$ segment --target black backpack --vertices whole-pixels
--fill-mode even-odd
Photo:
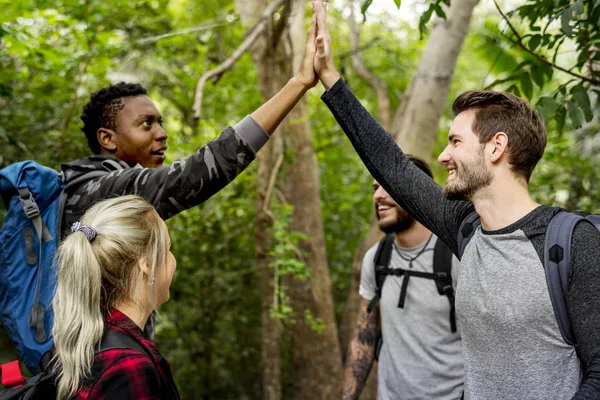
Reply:
[[[571,259],[571,246],[573,231],[576,225],[583,220],[591,223],[600,231],[600,215],[595,215],[579,211],[573,212],[561,211],[552,218],[547,229],[545,241],[543,264],[548,288],[553,308],[563,340],[568,344],[574,346],[575,340],[567,310],[566,299]],[[473,212],[462,222],[458,235],[459,254],[461,257],[468,243],[481,223],[477,212]]]
[[[1,365],[0,369],[2,377],[2,383],[5,387],[4,391],[0,393],[0,400],[25,400],[42,399],[47,400],[56,398],[56,389],[54,381],[54,374],[49,366],[52,356],[52,350],[46,352],[40,361],[40,368],[42,372],[29,379],[25,380],[22,375],[17,360]],[[104,351],[116,349],[132,349],[140,351],[147,355],[151,359],[150,355],[147,352],[134,338],[123,332],[109,329],[105,331],[97,354]]]
[[[447,296],[450,304],[450,329],[452,333],[457,332],[455,310],[455,300],[451,274],[452,262],[452,252],[444,242],[438,238],[434,247],[433,264],[434,273],[427,273],[419,271],[407,270],[400,268],[389,268],[394,242],[394,234],[390,233],[381,239],[374,259],[376,290],[375,296],[370,302],[367,309],[370,314],[381,297],[383,285],[388,275],[400,276],[404,276],[398,305],[399,309],[404,307],[407,287],[411,277],[416,277],[434,280],[439,294],[443,296]],[[376,358],[377,360],[383,343],[381,334],[378,338],[376,346]]]

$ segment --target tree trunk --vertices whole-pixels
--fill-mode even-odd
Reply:
[[[259,171],[258,175],[257,224],[255,232],[258,270],[263,308],[263,335],[262,342],[264,399],[281,399],[280,364],[279,357],[280,335],[279,323],[269,317],[268,312],[273,303],[274,289],[273,271],[269,267],[269,251],[272,245],[269,229],[272,224],[268,210],[269,183],[272,179],[273,170],[282,152],[281,138],[284,133],[290,138],[294,159],[286,186],[293,189],[293,195],[287,198],[294,207],[291,230],[305,233],[309,239],[300,245],[305,255],[304,261],[311,272],[311,278],[306,280],[286,279],[294,323],[289,325],[292,348],[292,380],[294,384],[293,398],[330,399],[337,394],[337,378],[341,372],[341,358],[333,308],[330,279],[326,259],[319,190],[320,184],[318,164],[310,136],[310,127],[307,120],[306,102],[303,98],[283,122],[267,147],[258,153]],[[269,98],[284,85],[298,67],[304,50],[304,43],[307,28],[304,23],[304,2],[298,0],[286,1],[286,7],[292,7],[281,39],[272,37],[279,29],[271,27],[252,48],[252,57],[258,73],[261,92],[265,100]],[[253,26],[266,4],[265,0],[237,0],[237,6],[243,21],[247,28]],[[322,321],[325,325],[324,331],[318,334],[306,321],[307,310],[314,319]],[[277,43],[274,51],[273,41]]]
[[[434,147],[438,132],[438,124],[443,113],[457,59],[468,31],[471,17],[478,0],[453,0],[447,12],[447,21],[439,20],[431,32],[426,49],[396,112],[391,131],[404,152],[417,156],[427,161],[431,160]],[[342,320],[340,336],[344,351],[346,350],[356,325],[359,302],[358,290],[362,260],[366,251],[382,236],[373,217],[366,237],[356,253],[352,265],[352,278]],[[388,98],[381,103],[383,89],[381,83],[371,77],[359,56],[353,61],[358,74],[370,84],[377,95],[380,119],[383,127],[389,129],[385,124],[388,120],[385,116],[390,103]],[[358,49],[358,30],[349,21],[353,35],[353,47]],[[370,398],[373,385],[371,377],[361,398]]]
[[[263,366],[262,388],[264,400],[280,400],[282,396],[280,359],[281,327],[279,320],[271,318],[269,312],[274,303],[275,290],[274,285],[274,270],[269,266],[271,259],[269,255],[272,246],[271,231],[273,220],[269,208],[272,187],[271,182],[277,177],[277,161],[283,154],[283,138],[288,124],[284,121],[274,133],[272,138],[257,154],[258,171],[257,176],[256,226],[255,231],[256,263],[262,309],[261,315],[262,333],[262,342],[261,351]],[[265,101],[272,97],[284,84],[277,78],[279,74],[275,73],[276,59],[271,41],[272,28],[268,30],[257,39],[250,52],[258,75],[260,91]],[[247,29],[253,27],[268,3],[263,0],[237,0],[237,6],[242,22]]]
[[[306,100],[302,99],[290,114],[290,134],[293,157],[290,180],[290,186],[293,190],[288,199],[294,208],[292,219],[292,230],[302,232],[308,237],[300,246],[305,255],[304,260],[311,273],[310,278],[305,280],[289,279],[289,291],[295,323],[290,326],[292,349],[292,359],[294,390],[293,399],[331,399],[338,396],[338,378],[341,374],[341,356],[336,322],[334,312],[330,278],[326,255],[320,195],[320,175],[318,161],[312,144],[310,127],[308,121]],[[304,1],[294,0],[291,15],[289,44],[293,47],[294,71],[298,68],[303,53],[306,34],[306,27],[304,23]],[[324,330],[319,333],[307,322],[307,311],[314,318],[320,320],[324,325]]]
[[[422,56],[417,70],[412,78],[408,89],[403,96],[402,103],[395,115],[392,130],[397,142],[405,152],[417,156],[426,160],[430,160],[437,136],[439,120],[443,114],[449,91],[457,59],[468,31],[473,11],[479,0],[454,0],[446,12],[447,19],[437,21],[430,35],[426,49]]]

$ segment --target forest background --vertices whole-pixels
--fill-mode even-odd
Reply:
[[[324,90],[319,83],[292,112],[249,169],[211,200],[168,221],[178,266],[171,290],[171,300],[159,309],[156,344],[170,362],[183,399],[330,399],[336,396],[344,354],[352,334],[358,300],[357,287],[362,255],[379,237],[372,215],[372,179],[320,98]],[[0,167],[28,158],[57,169],[61,163],[89,155],[79,115],[91,92],[118,81],[138,82],[145,86],[163,114],[169,138],[168,163],[186,157],[258,107],[294,74],[311,16],[310,2],[302,0],[56,0],[48,1],[0,0]],[[394,136],[403,149],[427,159],[434,167],[436,180],[443,184],[446,172],[435,160],[445,143],[451,119],[451,100],[465,90],[487,88],[512,91],[528,99],[546,118],[550,141],[529,185],[536,201],[547,204],[599,212],[600,188],[598,180],[600,133],[600,0],[477,1],[469,0],[406,2],[400,6],[399,0],[334,0],[328,10],[336,64],[348,84],[362,102]],[[0,362],[16,356],[3,330],[0,334]],[[362,398],[373,398],[376,388],[372,378]],[[0,205],[0,222],[6,212]]]

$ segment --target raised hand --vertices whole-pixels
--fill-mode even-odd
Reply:
[[[327,24],[326,5],[322,0],[316,0],[313,4],[313,20],[316,15],[317,30],[316,43],[316,54],[314,60],[314,69],[324,86],[328,89],[341,77],[335,68],[333,61],[333,55],[331,43],[331,37],[329,33]]]
[[[316,45],[316,16],[313,12],[312,22],[308,31],[304,54],[301,62],[299,71],[295,76],[298,81],[308,88],[314,87],[318,83],[318,78],[314,70],[314,59],[316,51],[315,43]]]

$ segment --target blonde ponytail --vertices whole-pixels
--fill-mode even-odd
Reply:
[[[158,266],[164,266],[166,261],[165,234],[161,228],[158,214],[150,204],[138,196],[125,196],[99,202],[87,211],[80,223],[96,231],[96,237],[90,240],[83,231],[74,232],[63,241],[57,253],[58,283],[53,303],[54,315],[53,333],[55,345],[54,361],[57,373],[57,399],[62,400],[76,394],[85,378],[90,376],[93,360],[104,330],[104,318],[121,301],[129,299],[136,303],[131,297],[142,278],[138,264],[141,259],[145,260],[153,274]]]

